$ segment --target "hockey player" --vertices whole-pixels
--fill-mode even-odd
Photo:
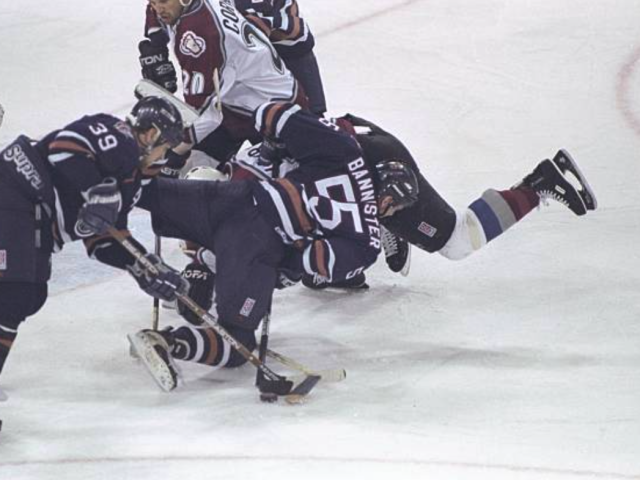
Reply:
[[[347,114],[344,124],[354,126],[360,131],[351,130],[362,147],[364,158],[371,164],[399,164],[387,172],[387,176],[396,176],[406,180],[397,184],[406,188],[379,191],[378,198],[382,226],[401,239],[431,253],[437,252],[450,260],[460,260],[478,250],[513,226],[547,199],[555,200],[569,208],[574,214],[581,216],[597,208],[596,198],[586,179],[568,152],[561,150],[551,159],[543,160],[527,175],[513,187],[502,190],[489,189],[464,209],[457,210],[448,204],[423,176],[408,149],[395,137],[369,121]],[[399,248],[395,258],[386,259],[392,264],[396,262],[402,265],[406,258],[406,249]],[[384,206],[385,202],[400,207],[393,211]],[[385,178],[379,178],[380,182],[384,188]]]
[[[297,0],[235,0],[235,5],[245,16],[249,20],[261,29],[269,38],[288,68],[302,85],[309,101],[309,111],[321,117],[326,111],[326,103],[322,81],[316,57],[313,51],[315,40],[307,22],[301,17]]]
[[[174,299],[176,291],[186,291],[188,284],[178,273],[151,254],[146,255],[157,267],[157,276],[144,271],[131,255],[106,233],[111,226],[126,232],[128,213],[138,200],[145,175],[158,171],[168,148],[177,145],[182,139],[183,127],[179,112],[163,99],[147,98],[137,103],[125,122],[108,114],[87,115],[35,142],[21,135],[0,153],[0,372],[15,341],[20,324],[40,310],[47,297],[47,285],[51,271],[51,255],[70,241],[82,240],[90,256],[107,265],[129,270],[144,291],[159,298]],[[142,245],[131,239],[143,252]]]
[[[410,152],[396,137],[370,122],[352,115],[346,115],[335,122],[357,139],[365,160],[374,173],[380,221],[383,227],[382,240],[388,265],[394,271],[400,271],[406,263],[410,243],[430,253],[437,252],[453,261],[463,259],[503,233],[538,206],[542,200],[549,198],[564,204],[576,215],[583,215],[597,207],[595,195],[573,159],[565,150],[559,151],[552,160],[545,160],[513,187],[501,191],[490,189],[464,209],[456,210],[446,202],[421,173]],[[235,164],[244,169],[272,174],[271,163],[258,153],[265,149],[255,147],[252,154],[238,154]],[[327,282],[317,277],[303,276],[303,282],[307,287],[318,289],[329,287],[362,288],[366,286],[364,272],[346,282]],[[284,151],[284,158],[278,158],[280,173],[297,168],[296,158],[287,158],[288,152]]]
[[[176,91],[176,74],[168,55],[168,42],[172,45],[182,72],[184,98],[187,103],[200,111],[201,115],[190,129],[188,142],[170,156],[170,165],[176,172],[183,166],[187,156],[185,152],[192,146],[223,163],[247,140],[259,141],[259,136],[253,127],[251,116],[257,107],[266,102],[276,100],[298,103],[306,107],[307,100],[298,83],[264,33],[244,18],[234,5],[233,0],[149,0],[146,15],[145,35],[147,39],[139,43],[142,75],[172,92]],[[216,95],[216,75],[219,79],[219,99]]]
[[[255,111],[256,128],[264,135],[282,142],[301,166],[283,178],[273,180],[265,177],[222,182],[158,179],[146,187],[138,206],[151,212],[155,233],[187,240],[215,253],[215,261],[194,262],[184,270],[192,285],[189,293],[205,309],[212,305],[211,290],[215,288],[215,311],[219,323],[250,350],[256,347],[255,330],[270,308],[274,288],[299,279],[303,272],[324,282],[344,281],[360,274],[375,261],[380,250],[380,234],[372,173],[362,158],[360,149],[353,138],[331,125],[294,105],[285,103],[268,103]],[[176,387],[177,376],[171,359],[189,360],[217,367],[234,367],[244,363],[245,359],[232,350],[212,329],[182,327],[177,329],[159,332],[144,330],[130,337],[133,346],[160,386],[167,391]],[[188,320],[199,323],[198,319],[188,316]]]

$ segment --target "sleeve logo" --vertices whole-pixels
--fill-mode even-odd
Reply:
[[[200,57],[206,50],[206,43],[204,39],[198,36],[192,31],[188,31],[183,34],[180,42],[179,49],[182,54],[196,58]]]

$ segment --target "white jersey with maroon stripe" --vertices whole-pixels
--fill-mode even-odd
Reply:
[[[220,94],[222,105],[232,111],[249,117],[258,106],[266,102],[275,100],[294,101],[298,93],[297,83],[267,38],[260,30],[245,19],[236,9],[232,0],[194,0],[174,26],[163,25],[149,6],[147,13],[146,35],[150,35],[161,27],[168,34],[183,73],[183,90],[185,101],[202,112],[201,116],[193,125],[196,141],[200,141],[219,126],[222,121],[222,114],[216,107],[214,72],[218,71],[220,83]]]

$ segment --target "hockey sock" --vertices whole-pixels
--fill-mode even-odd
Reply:
[[[174,359],[194,362],[215,367],[220,367],[225,365],[229,357],[229,346],[210,328],[196,328],[185,326],[172,331],[172,336],[173,342],[171,354]]]
[[[0,324],[0,371],[1,373],[10,350],[15,339],[17,335],[17,331],[4,326]]]
[[[509,190],[501,191],[490,189],[484,192],[482,196],[471,204],[469,208],[475,215],[482,228],[487,243],[500,235],[509,228],[515,224],[531,211],[538,206],[540,201],[539,197],[533,189],[527,186],[522,185]]]

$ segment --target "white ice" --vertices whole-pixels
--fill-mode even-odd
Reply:
[[[171,395],[160,392],[139,364],[128,356],[125,334],[150,326],[151,302],[126,275],[90,261],[76,244],[55,257],[49,303],[23,326],[0,382],[10,399],[0,405],[0,480],[24,480],[301,478],[306,479],[640,479],[640,9],[637,0],[444,0],[300,0],[301,8],[318,36],[317,48],[332,114],[352,112],[376,121],[402,138],[414,153],[427,177],[454,206],[464,207],[489,187],[509,188],[539,161],[566,147],[576,158],[599,198],[599,211],[579,219],[557,203],[535,212],[476,255],[458,264],[414,249],[412,273],[406,278],[390,273],[382,261],[368,274],[372,289],[365,294],[317,293],[298,287],[275,295],[271,346],[316,368],[344,366],[349,377],[341,384],[319,384],[304,406],[262,405],[253,386],[254,368],[222,373],[183,364],[185,385]],[[3,1],[0,5],[0,102],[6,109],[0,145],[24,131],[35,138],[83,114],[102,111],[123,115],[132,103],[132,88],[139,75],[136,48],[142,32],[144,0]],[[136,234],[152,247],[147,215],[137,211],[131,218]],[[174,242],[165,242],[168,262],[183,262]],[[162,311],[162,325],[180,322],[173,312]]]

